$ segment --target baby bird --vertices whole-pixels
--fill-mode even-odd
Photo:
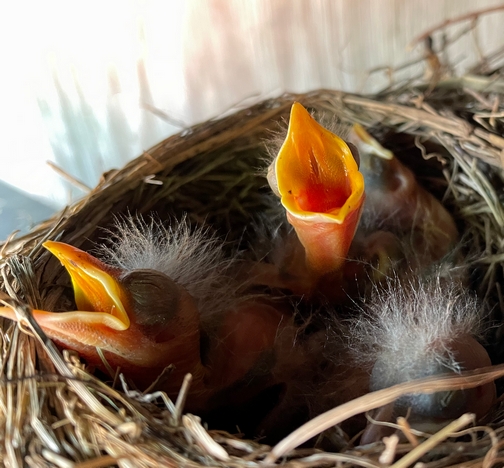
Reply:
[[[222,245],[204,229],[191,230],[185,221],[168,230],[154,222],[148,223],[129,219],[117,224],[118,233],[111,246],[101,246],[101,260],[81,250],[60,242],[48,241],[43,245],[58,258],[71,276],[77,310],[62,313],[33,310],[34,317],[47,335],[63,347],[75,350],[91,365],[105,371],[119,369],[141,389],[147,388],[170,365],[171,372],[158,388],[176,397],[185,374],[190,372],[194,376],[187,405],[192,410],[206,406],[207,401],[225,388],[242,380],[248,383],[248,374],[254,374],[254,367],[264,353],[271,352],[279,328],[289,322],[281,308],[264,299],[243,296],[243,284],[233,278],[237,262],[225,258]],[[0,315],[15,320],[14,314],[7,308],[0,308]]]
[[[290,274],[300,278],[296,293],[311,293],[323,277],[339,271],[344,263],[358,223],[364,199],[364,181],[351,150],[343,140],[317,123],[300,103],[293,103],[287,135],[281,148],[268,170],[268,181],[274,193],[279,197],[284,208],[289,222],[294,228],[301,246],[293,252],[293,262],[298,269]]]
[[[445,373],[457,373],[463,370],[471,370],[492,365],[485,348],[476,340],[481,337],[483,322],[480,302],[462,286],[459,278],[442,275],[440,266],[432,275],[405,275],[392,277],[383,285],[376,286],[370,299],[364,305],[360,315],[353,319],[350,328],[350,345],[354,352],[357,366],[371,368],[369,388],[372,392],[403,382]],[[494,382],[473,389],[429,394],[413,394],[401,398],[392,406],[381,409],[376,416],[377,420],[395,422],[396,417],[409,415],[410,425],[421,430],[434,430],[467,412],[475,413],[477,418],[484,416],[495,402],[496,392]],[[382,437],[387,429],[380,426],[369,425],[361,439],[361,443],[369,443]]]
[[[413,257],[419,268],[426,267],[439,260],[451,250],[459,237],[453,218],[436,198],[420,186],[411,170],[407,168],[389,151],[384,148],[358,124],[354,125],[348,137],[348,143],[317,123],[299,103],[293,103],[288,131],[284,143],[268,170],[268,181],[274,193],[280,197],[288,222],[294,227],[295,235],[285,235],[281,248],[281,262],[269,269],[264,265],[257,269],[259,282],[288,289],[297,294],[311,297],[318,292],[330,300],[339,302],[347,295],[352,296],[363,292],[370,279],[377,282],[400,264],[412,266]]]
[[[347,139],[357,147],[360,157],[360,169],[365,181],[366,199],[360,224],[353,243],[351,255],[373,264],[376,269],[375,274],[386,276],[388,269],[393,269],[395,261],[403,261],[408,255],[408,264],[414,268],[429,267],[432,263],[440,260],[453,249],[458,240],[458,232],[453,218],[439,201],[419,184],[412,171],[402,164],[391,151],[387,150],[360,125],[355,123]],[[413,260],[418,266],[412,265]]]

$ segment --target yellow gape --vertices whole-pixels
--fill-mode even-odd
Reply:
[[[268,180],[274,192],[281,198],[281,202],[287,212],[288,219],[295,229],[299,239],[305,249],[307,266],[318,277],[338,269],[345,260],[358,223],[364,199],[364,180],[351,151],[347,144],[340,138],[324,128],[314,120],[301,104],[293,103],[287,136],[268,173]]]

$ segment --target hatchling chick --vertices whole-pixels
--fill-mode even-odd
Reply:
[[[406,274],[394,276],[381,285],[376,286],[371,296],[362,306],[361,310],[350,322],[350,346],[354,353],[355,365],[370,370],[369,390],[373,391],[420,378],[481,368],[491,365],[489,355],[481,343],[485,323],[480,302],[462,283],[460,272],[455,271],[452,277],[446,274],[447,267],[440,265],[428,275]],[[419,430],[434,431],[466,412],[472,412],[480,419],[489,411],[497,398],[494,382],[472,389],[403,396],[393,404],[376,412],[375,419],[395,422],[397,416],[408,416],[410,424]],[[379,439],[387,433],[387,428],[370,424],[362,436],[361,443],[368,443]]]
[[[231,393],[229,399],[249,398],[247,393],[256,391],[256,384],[248,379],[255,365],[272,350],[279,330],[290,323],[289,311],[281,303],[269,301],[265,296],[249,296],[244,291],[247,282],[237,279],[238,262],[224,255],[222,242],[203,228],[192,229],[184,219],[166,228],[158,222],[126,217],[109,232],[109,242],[98,247],[97,257],[65,243],[48,241],[43,245],[57,257],[71,277],[77,310],[65,312],[33,310],[34,317],[46,334],[62,347],[77,351],[89,365],[104,372],[120,370],[137,388],[146,389],[168,368],[170,372],[155,388],[176,397],[185,375],[190,372],[193,377],[187,404],[189,410],[206,409],[209,401],[219,392],[242,381],[241,394]],[[0,308],[0,316],[16,320],[16,316],[10,308]]]
[[[420,185],[414,173],[397,159],[394,154],[385,148],[359,124],[354,124],[348,136],[348,141],[354,144],[359,151],[360,163],[360,170],[364,177],[366,198],[360,223],[351,250],[351,256],[375,264],[375,280],[381,274],[386,276],[388,268],[392,272],[397,266],[398,262],[407,263],[410,268],[427,268],[451,252],[459,241],[459,235],[453,218],[441,202]]]

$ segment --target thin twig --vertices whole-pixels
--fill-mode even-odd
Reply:
[[[440,391],[458,390],[478,387],[494,380],[504,375],[504,364],[473,371],[467,371],[455,376],[449,375],[438,378],[428,378],[399,384],[392,387],[370,393],[335,408],[313,419],[296,430],[277,444],[273,448],[264,461],[264,465],[272,464],[279,458],[287,454],[300,445],[329,428],[358,414],[387,405],[403,395],[414,393],[434,393]]]
[[[89,193],[93,190],[83,182],[68,173],[63,169],[53,162],[48,160],[46,162],[56,173],[76,187],[86,193]]]
[[[408,48],[412,48],[417,44],[423,42],[435,32],[441,29],[443,29],[450,25],[469,20],[473,21],[483,15],[500,11],[504,11],[504,5],[494,7],[486,8],[461,15],[454,18],[449,19],[445,20],[431,28],[425,31],[420,35],[416,37],[412,40],[408,46]]]
[[[475,418],[474,414],[465,414],[451,423],[429,438],[426,441],[414,448],[393,465],[391,465],[391,468],[407,468],[430,450],[438,445],[447,438],[452,437],[454,433],[458,431],[462,428],[474,422]]]

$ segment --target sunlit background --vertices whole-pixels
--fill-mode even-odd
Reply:
[[[89,0],[85,2],[48,0],[4,3],[0,7],[0,32],[2,59],[0,79],[0,149],[1,153],[0,190],[0,239],[15,229],[25,229],[86,193],[86,187],[94,187],[103,171],[120,167],[156,143],[190,125],[217,116],[234,107],[242,107],[287,91],[302,92],[319,88],[332,88],[355,92],[374,92],[386,86],[389,80],[422,75],[423,62],[391,72],[402,64],[420,59],[424,53],[422,44],[407,48],[416,37],[445,20],[479,9],[501,5],[503,0],[380,0],[181,0],[159,1]],[[481,57],[500,46],[504,12],[483,15],[475,33],[467,35],[449,51],[450,63],[461,71],[466,70]],[[470,26],[470,20],[448,29],[448,40]],[[55,165],[70,177],[64,177],[54,169]]]

